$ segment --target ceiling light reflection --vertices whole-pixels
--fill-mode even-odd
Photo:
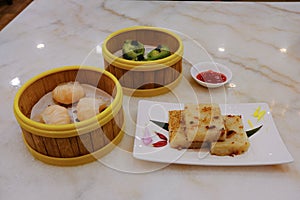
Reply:
[[[287,53],[287,49],[285,48],[281,48],[279,49],[281,53]]]
[[[19,78],[20,77],[16,77],[14,78],[10,81],[10,85],[15,86],[13,87],[17,87],[20,86],[21,82]]]
[[[45,48],[45,44],[41,43],[39,44],[37,44],[36,48],[41,49]]]
[[[96,48],[96,53],[101,54],[102,54],[102,45],[97,45]]]
[[[235,88],[236,86],[237,85],[233,83],[229,83],[228,87],[229,86],[231,88]]]
[[[223,47],[219,47],[218,50],[220,52],[225,52],[225,48]]]

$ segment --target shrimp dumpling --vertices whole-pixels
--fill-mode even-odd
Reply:
[[[47,124],[68,124],[71,122],[70,117],[68,111],[65,107],[57,105],[50,105],[52,106],[48,106],[41,114],[41,121]]]
[[[82,121],[90,118],[97,115],[98,114],[107,107],[107,105],[105,101],[103,99],[90,97],[85,97],[80,99],[77,105],[77,117],[79,121]]]
[[[83,88],[79,82],[69,82],[67,83],[61,84],[56,87],[52,92],[53,99],[59,103],[67,105],[70,104],[74,103],[79,101],[79,99],[85,96],[85,92]]]

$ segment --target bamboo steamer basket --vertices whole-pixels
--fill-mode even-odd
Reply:
[[[32,155],[36,158],[46,163],[55,165],[70,166],[83,164],[97,160],[111,151],[121,140],[123,136],[124,120],[122,104],[122,88],[117,79],[109,72],[94,67],[82,66],[67,66],[65,67],[57,68],[43,73],[31,79],[22,86],[15,96],[14,105],[14,114],[22,130],[24,142]],[[34,105],[46,94],[51,91],[59,84],[72,81],[77,81],[83,84],[88,84],[104,91],[113,97],[113,101],[105,110],[94,117],[83,121],[70,124],[60,125],[43,124],[30,119],[31,112]]]
[[[122,29],[111,34],[106,38],[102,46],[102,52],[104,60],[105,69],[116,76],[123,88],[124,93],[127,95],[138,96],[142,97],[158,95],[168,92],[174,88],[180,80],[182,76],[182,67],[183,45],[181,40],[177,35],[170,31],[162,28],[142,26],[133,27]],[[127,60],[120,57],[116,56],[116,52],[121,50],[124,42],[126,39],[136,40],[146,45],[155,47],[160,44],[163,44],[169,47],[172,54],[165,58],[152,61],[137,61]]]

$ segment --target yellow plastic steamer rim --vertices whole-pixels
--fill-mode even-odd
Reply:
[[[53,69],[40,74],[34,77],[27,82],[20,88],[15,97],[14,102],[14,112],[17,120],[22,128],[29,131],[41,136],[61,138],[68,137],[77,136],[81,133],[85,133],[89,131],[94,130],[100,126],[105,124],[112,119],[117,112],[121,109],[122,105],[122,88],[117,79],[110,73],[104,70],[98,68],[87,66],[63,66],[65,67],[57,68]],[[73,124],[59,125],[55,125],[43,124],[35,121],[28,118],[23,114],[19,108],[19,101],[22,94],[31,84],[45,76],[51,74],[64,71],[71,70],[81,70],[79,69],[89,70],[99,72],[107,76],[114,81],[115,85],[117,91],[113,101],[105,110],[94,117],[81,122],[77,122]]]
[[[156,27],[140,26],[133,26],[135,27],[131,27],[119,30],[109,35],[105,40],[102,46],[102,50],[103,56],[109,63],[116,65],[125,69],[129,70],[133,69],[143,71],[150,71],[158,69],[161,69],[172,65],[176,63],[182,58],[183,52],[183,45],[181,39],[175,34],[168,30]],[[175,38],[178,41],[179,45],[178,49],[171,55],[165,58],[157,60],[151,61],[133,61],[124,59],[116,56],[109,51],[106,46],[107,46],[107,42],[112,38],[124,32],[134,31],[135,30],[154,30],[166,33],[170,35]]]

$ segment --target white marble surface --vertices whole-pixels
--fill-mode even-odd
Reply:
[[[300,3],[245,3],[140,1],[83,1],[77,0],[61,1],[36,0],[0,32],[0,103],[0,127],[1,131],[0,150],[0,199],[148,199],[227,199],[300,199],[300,129],[298,124],[300,117],[300,67]],[[23,144],[20,129],[14,117],[12,108],[14,96],[20,85],[24,84],[28,79],[46,70],[60,66],[82,64],[103,67],[102,57],[95,49],[111,32],[134,25],[145,25],[163,27],[176,31],[182,38],[185,46],[184,59],[192,64],[212,59],[230,67],[233,73],[232,83],[237,87],[227,87],[210,91],[197,85],[188,74],[189,65],[185,63],[185,78],[173,92],[187,102],[192,94],[186,87],[194,88],[197,100],[206,101],[211,100],[222,103],[247,103],[264,102],[269,104],[276,125],[284,142],[295,161],[289,164],[270,166],[242,167],[212,167],[165,164],[160,164],[137,160],[132,157],[133,139],[135,128],[137,98],[123,97],[127,120],[126,127],[126,135],[119,147],[98,162],[75,167],[61,167],[51,166],[34,159]],[[174,94],[169,94],[148,98],[150,100],[171,101],[175,99]],[[37,48],[37,44],[44,44],[44,48]]]

